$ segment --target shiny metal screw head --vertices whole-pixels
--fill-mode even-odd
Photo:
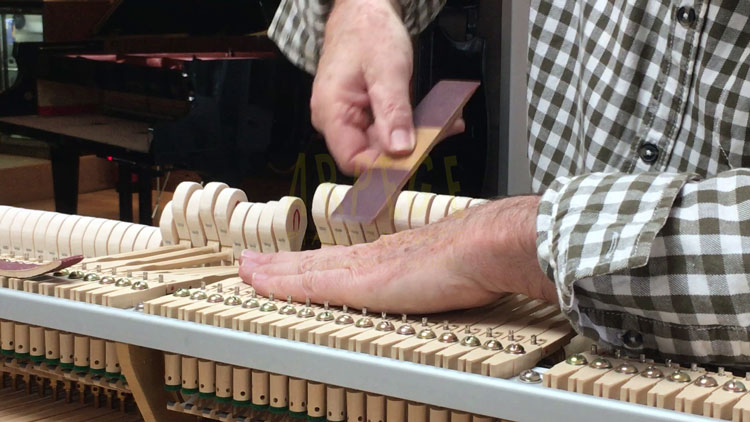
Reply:
[[[132,285],[132,281],[128,278],[120,278],[115,282],[115,286],[118,287],[128,287]]]
[[[71,279],[81,279],[85,277],[85,273],[84,272],[79,270],[74,270],[76,271],[72,271],[68,274],[68,278]]]
[[[461,340],[460,344],[463,346],[468,347],[477,347],[482,345],[481,340],[477,337],[471,334],[464,336]]]
[[[399,326],[396,332],[398,334],[407,336],[410,335],[414,335],[416,334],[416,330],[409,324],[401,324],[403,325]]]
[[[700,376],[694,381],[694,385],[702,387],[711,388],[713,388],[718,387],[718,383],[716,379],[715,378],[705,374],[704,374]]]
[[[526,353],[525,348],[521,345],[517,343],[512,343],[507,346],[504,350],[505,353],[518,355]]]
[[[483,349],[488,350],[499,351],[503,349],[503,346],[501,342],[496,339],[488,339],[482,346]]]
[[[447,332],[443,332],[438,338],[438,341],[444,343],[456,343],[459,341],[458,336],[454,333],[449,331],[445,331]]]
[[[149,286],[148,285],[146,281],[140,280],[142,281],[136,281],[131,287],[132,290],[136,290],[140,291],[148,289]]]
[[[608,369],[612,368],[612,364],[611,363],[608,359],[602,358],[596,358],[588,365],[592,368],[599,369]]]
[[[669,381],[679,383],[688,383],[692,380],[689,374],[683,371],[679,370],[674,370],[666,379]]]
[[[277,305],[272,300],[274,299],[271,299],[261,305],[260,310],[264,312],[270,312],[277,311],[278,309]]]
[[[378,331],[387,332],[394,331],[395,327],[391,322],[386,319],[387,315],[384,311],[381,315],[381,321],[376,325],[375,329]]]
[[[84,281],[87,281],[94,282],[98,281],[102,278],[96,273],[87,273],[83,278]]]
[[[243,308],[250,309],[257,308],[261,305],[260,304],[257,298],[253,297],[247,299],[242,305]]]
[[[583,366],[588,364],[588,361],[584,355],[580,354],[575,354],[570,356],[566,359],[566,363],[576,366]]]
[[[665,377],[664,376],[663,372],[658,368],[653,365],[649,365],[641,374],[642,377],[654,379],[661,378]]]
[[[362,311],[362,317],[358,319],[356,323],[355,324],[356,327],[361,328],[370,328],[374,327],[374,323],[371,318],[367,316],[367,308],[363,308]]]
[[[417,334],[417,338],[422,339],[433,339],[437,338],[437,335],[432,329],[428,328],[422,328]]]
[[[207,299],[207,302],[210,303],[222,303],[224,300],[224,296],[218,293],[213,293],[215,294],[211,294]]]
[[[723,390],[731,392],[739,393],[743,393],[747,392],[747,389],[743,382],[733,379],[726,382],[723,386]]]
[[[105,285],[110,285],[115,283],[116,281],[114,277],[108,276],[103,276],[99,281],[100,284]]]
[[[195,300],[204,300],[208,298],[208,294],[203,290],[197,290],[190,295],[190,299]]]
[[[331,321],[335,319],[335,318],[332,312],[327,310],[325,310],[321,312],[316,316],[316,320],[321,321]]]
[[[189,289],[185,288],[179,288],[181,289],[177,289],[173,294],[173,296],[178,297],[190,297],[191,295],[191,293]]]
[[[345,313],[338,316],[335,321],[335,324],[340,325],[346,325],[353,324],[354,320],[350,314],[346,313]]]
[[[519,381],[530,384],[537,384],[542,382],[542,376],[538,372],[531,369],[523,370],[519,375]]]
[[[230,306],[238,306],[242,304],[242,298],[236,295],[233,295],[225,299],[224,304]]]
[[[615,372],[623,374],[627,374],[631,375],[636,374],[639,372],[636,366],[633,365],[629,363],[624,362],[619,365],[615,368]]]
[[[295,308],[292,304],[292,300],[291,296],[287,296],[287,304],[281,307],[280,311],[279,309],[279,314],[286,315],[293,315],[297,313],[296,309]]]
[[[56,271],[53,274],[53,276],[57,277],[61,277],[68,276],[70,273],[71,272],[67,269],[64,269]],[[5,261],[7,261],[6,259]]]
[[[293,315],[297,313],[296,309],[293,305],[287,304],[280,308],[278,313],[282,315]]]
[[[297,317],[302,318],[311,318],[315,316],[315,312],[309,307],[305,306],[307,307],[301,308],[297,314]]]
[[[370,328],[374,327],[374,323],[370,317],[363,317],[358,319],[355,325],[356,327],[361,328]]]

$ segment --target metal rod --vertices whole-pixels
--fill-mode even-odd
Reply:
[[[554,416],[556,421],[597,422],[629,422],[634,420],[699,422],[711,419],[611,400],[524,384],[518,382],[471,374],[315,345],[139,313],[132,310],[124,310],[0,288],[0,318],[72,332],[90,336],[262,370],[452,409],[522,422],[536,422],[545,415]]]

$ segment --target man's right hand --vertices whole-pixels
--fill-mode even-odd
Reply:
[[[353,174],[369,166],[381,152],[390,155],[408,155],[416,145],[409,94],[409,84],[413,67],[413,55],[411,41],[400,15],[397,5],[387,0],[336,0],[326,25],[323,49],[314,83],[311,101],[312,123],[325,137],[329,150],[343,172]]]

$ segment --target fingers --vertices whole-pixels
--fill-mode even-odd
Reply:
[[[374,141],[378,143],[384,152],[390,155],[402,155],[410,153],[414,149],[416,141],[409,92],[409,84],[411,73],[411,61],[394,57],[387,61],[373,61],[371,67],[365,70],[365,79],[367,83],[374,123]]]
[[[260,272],[271,275],[283,275],[296,274],[311,270],[326,270],[340,267],[342,262],[345,262],[346,249],[342,246],[335,246],[322,249],[299,252],[279,252],[271,254],[264,254],[252,251],[244,251],[240,260],[240,265],[250,272]]]
[[[464,119],[460,117],[455,120],[450,128],[448,128],[443,136],[445,138],[459,134],[465,131],[466,125]]]
[[[336,269],[321,271],[307,271],[300,274],[286,275],[270,275],[256,272],[252,276],[251,283],[254,289],[262,296],[267,296],[271,293],[280,294],[282,291],[285,296],[291,296],[294,301],[303,302],[308,298],[315,303],[322,303],[327,301],[333,305],[341,305],[345,304],[356,307],[361,307],[365,302],[365,298],[361,289],[351,289],[344,287],[351,284],[351,276],[346,269]]]

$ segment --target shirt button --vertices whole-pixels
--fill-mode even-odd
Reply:
[[[678,22],[686,28],[692,26],[696,19],[696,13],[694,9],[690,7],[680,7],[677,11],[677,18]]]
[[[643,339],[641,333],[633,330],[627,330],[622,336],[623,345],[627,349],[632,350],[636,350],[641,348],[643,343]]]
[[[641,159],[644,162],[648,164],[652,164],[657,161],[659,154],[659,150],[657,146],[651,143],[643,143],[639,148],[639,155]]]

